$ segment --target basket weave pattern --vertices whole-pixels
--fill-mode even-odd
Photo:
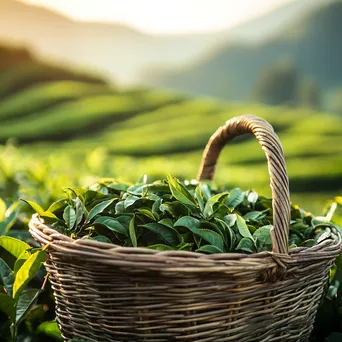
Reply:
[[[231,253],[209,255],[180,251],[156,251],[143,248],[123,247],[91,240],[74,240],[52,229],[35,214],[30,223],[30,231],[34,238],[43,245],[48,244],[49,259],[46,265],[54,291],[57,319],[64,339],[81,338],[91,341],[142,341],[155,342],[178,341],[220,342],[227,341],[252,342],[281,341],[307,341],[311,332],[315,316],[331,266],[341,249],[341,235],[333,229],[331,238],[309,248],[300,247],[287,251],[290,210],[287,175],[281,145],[271,126],[262,119],[250,115],[246,115],[229,121],[212,136],[204,152],[198,179],[212,179],[219,152],[226,142],[237,135],[250,132],[255,135],[265,152],[268,161],[273,201],[274,227],[272,232],[273,252],[264,252],[251,255]]]

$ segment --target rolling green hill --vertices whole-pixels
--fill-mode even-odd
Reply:
[[[84,184],[97,177],[115,177],[132,181],[145,172],[153,178],[164,178],[168,172],[183,178],[195,178],[202,151],[211,134],[229,118],[246,113],[253,113],[269,120],[279,134],[284,146],[293,198],[314,209],[323,205],[323,201],[342,192],[342,147],[340,143],[342,136],[342,123],[338,116],[301,109],[294,109],[283,107],[271,107],[255,104],[242,104],[222,102],[207,98],[198,99],[163,90],[136,89],[126,90],[112,89],[103,82],[92,82],[81,77],[75,81],[74,74],[64,72],[62,81],[58,74],[54,79],[40,82],[33,71],[22,75],[20,90],[3,93],[0,105],[0,117],[2,121],[0,132],[0,142],[14,141],[20,146],[17,151],[10,146],[2,147],[0,153],[0,194],[17,188],[19,195],[32,196],[40,203],[45,203],[54,196],[55,189],[67,186]],[[245,188],[253,188],[266,194],[270,194],[266,162],[262,150],[254,139],[248,136],[236,140],[226,147],[219,162],[215,179],[218,183]],[[45,65],[36,63],[34,69],[39,76],[48,72]],[[5,89],[10,78],[0,78],[0,89]],[[17,74],[17,66],[6,68],[5,74]]]

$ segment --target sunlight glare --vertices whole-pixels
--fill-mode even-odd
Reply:
[[[101,0],[93,1],[91,0],[22,0],[23,2],[40,5],[53,9],[77,20],[115,22],[125,24],[146,32],[157,34],[172,33],[197,33],[222,30],[233,26],[248,20],[270,10],[274,7],[294,0],[178,0]]]

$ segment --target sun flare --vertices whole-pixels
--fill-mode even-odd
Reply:
[[[121,0],[117,1],[109,0],[99,0],[95,1],[85,0],[22,0],[23,2],[40,5],[62,13],[77,20],[116,22],[125,24],[146,32],[157,34],[196,33],[212,31],[217,31],[228,28],[248,20],[272,9],[284,3],[294,1],[292,0],[178,0],[169,1],[163,0]]]

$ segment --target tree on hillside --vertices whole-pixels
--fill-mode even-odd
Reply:
[[[296,103],[297,97],[297,90],[298,80],[297,71],[292,60],[285,60],[272,66],[261,73],[255,85],[253,93],[254,97],[257,101],[271,105],[292,104]]]
[[[338,88],[334,93],[332,101],[332,107],[331,109],[335,112],[341,115],[342,115],[342,88]]]
[[[318,85],[316,81],[312,79],[308,79],[303,81],[298,85],[297,98],[298,96],[298,102],[301,106],[313,109],[319,110],[321,106],[321,93]]]

